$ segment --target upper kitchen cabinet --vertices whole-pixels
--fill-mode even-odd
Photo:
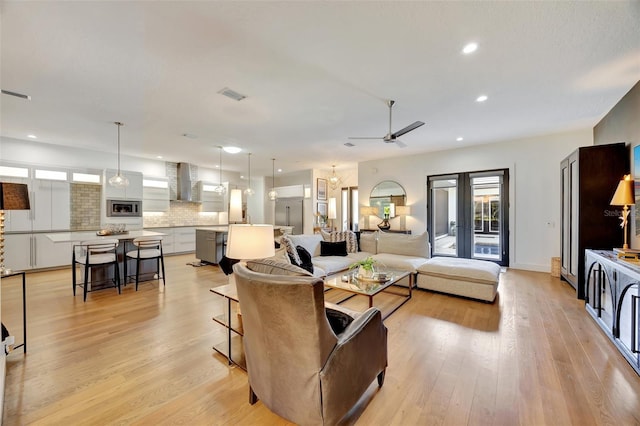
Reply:
[[[148,212],[165,212],[169,210],[170,206],[170,196],[169,183],[167,178],[157,178],[145,177],[143,180],[143,211]]]
[[[103,194],[105,199],[128,200],[126,199],[137,200],[143,200],[143,175],[139,172],[125,171],[121,170],[121,174],[129,180],[129,186],[119,188],[111,186],[108,181],[113,176],[117,174],[117,170],[111,169],[105,169],[103,177]]]
[[[33,174],[36,178],[24,177],[16,177],[15,174],[25,174],[30,177],[29,169],[25,167],[1,167],[0,172],[0,179],[5,182],[22,183],[28,185],[30,204],[30,210],[6,212],[5,228],[6,232],[26,232],[37,231],[66,230],[70,229],[70,185],[67,180],[68,176],[67,171],[50,170],[35,168]],[[14,176],[6,176],[13,174]]]
[[[228,208],[228,191],[229,193],[228,183],[223,183],[222,185],[225,189],[224,193],[216,191],[220,184],[202,181],[199,181],[198,184],[200,196],[200,200],[202,204],[201,209],[202,212],[226,212]]]

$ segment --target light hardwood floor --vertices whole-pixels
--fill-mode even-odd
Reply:
[[[412,299],[384,321],[389,330],[388,350],[389,360],[385,384],[380,390],[373,384],[344,423],[363,425],[557,425],[640,424],[640,379],[590,318],[569,285],[546,274],[511,270],[502,275],[497,302],[489,304],[417,290]],[[70,270],[28,273],[28,355],[23,355],[20,348],[7,356],[4,425],[47,424],[74,425],[113,424],[154,425],[258,425],[289,424],[261,404],[249,405],[246,372],[230,366],[211,349],[212,344],[223,337],[221,328],[210,319],[223,305],[208,289],[226,283],[226,278],[215,266],[193,267],[185,264],[196,259],[192,255],[167,257],[167,286],[163,292],[156,281],[142,283],[138,292],[129,284],[119,296],[113,288],[91,293],[84,304],[81,295],[72,297]],[[2,281],[2,320],[20,341],[20,279]],[[364,300],[353,300],[352,307],[360,307]],[[380,303],[392,302],[382,297]]]

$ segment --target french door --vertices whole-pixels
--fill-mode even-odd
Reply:
[[[509,257],[508,242],[508,169],[486,171],[470,172],[433,176],[428,176],[428,229],[434,256],[447,256],[488,260],[507,266]]]

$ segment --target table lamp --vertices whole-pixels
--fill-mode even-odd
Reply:
[[[265,258],[274,256],[275,252],[274,236],[273,225],[259,224],[229,224],[226,252],[225,256],[232,259],[247,260]]]
[[[406,216],[412,215],[411,214],[411,207],[409,206],[397,206],[395,209],[396,215],[400,217],[400,229],[402,230],[406,230]]]
[[[28,190],[27,184],[10,183],[6,182],[0,182],[0,274],[4,274],[6,270],[4,264],[4,230],[5,210],[29,210],[30,206]]]
[[[629,206],[635,204],[634,193],[634,182],[629,174],[628,174],[619,182],[610,204],[614,206],[623,206],[622,216],[620,217],[621,221],[620,225],[623,229],[624,239],[623,250],[628,250],[629,248],[627,241],[627,226],[629,211]]]
[[[370,229],[370,224],[369,220],[371,215],[377,216],[378,214],[378,210],[376,207],[370,206],[361,206],[360,209],[360,213],[364,216],[365,220],[364,227],[363,229]]]

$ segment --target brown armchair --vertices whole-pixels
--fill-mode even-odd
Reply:
[[[331,309],[325,310],[323,280],[315,277],[275,275],[253,271],[243,264],[235,264],[234,270],[240,304],[242,308],[244,335],[243,339],[250,389],[250,403],[255,403],[258,398],[275,413],[297,424],[336,424],[356,403],[377,376],[379,387],[383,384],[387,360],[387,332],[378,309],[371,308],[353,318],[344,316],[340,310]],[[335,324],[342,323],[343,331]],[[332,317],[331,326],[327,314]]]

